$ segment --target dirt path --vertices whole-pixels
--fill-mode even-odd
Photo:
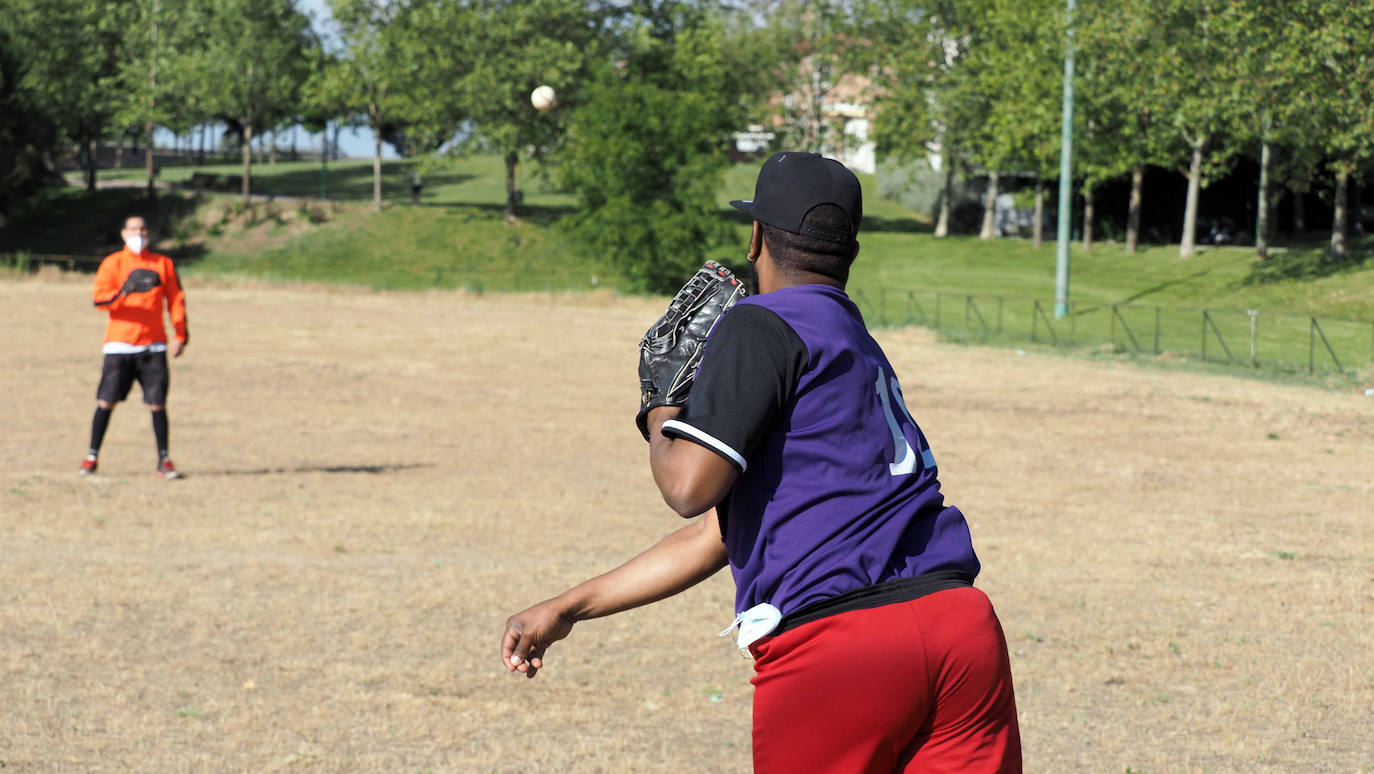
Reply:
[[[633,345],[659,304],[601,296],[402,294],[281,287],[205,287],[188,277],[192,346],[172,368],[172,452],[188,479],[171,484],[155,479],[149,422],[137,401],[116,410],[97,478],[74,475],[88,432],[103,320],[90,310],[86,279],[0,279],[0,385],[7,399],[0,454],[0,766],[8,771],[741,772],[749,770],[749,664],[713,635],[729,621],[733,586],[724,574],[672,601],[579,627],[535,682],[509,677],[498,667],[497,636],[507,614],[628,557],[680,523],[657,499],[633,419]],[[1368,707],[1374,706],[1374,466],[1374,400],[1344,394],[938,344],[919,331],[880,334],[940,462],[946,495],[968,513],[984,568],[980,581],[998,607],[1011,645],[1029,771],[1374,771]]]

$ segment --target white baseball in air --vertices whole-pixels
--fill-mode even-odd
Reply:
[[[545,85],[541,85],[533,90],[530,96],[531,103],[537,110],[544,111],[550,110],[557,105],[556,93],[552,87]]]

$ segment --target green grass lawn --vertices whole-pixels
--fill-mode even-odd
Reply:
[[[1292,370],[1305,370],[1310,357],[1320,368],[1368,369],[1374,354],[1374,263],[1363,259],[1374,251],[1374,239],[1356,240],[1353,261],[1336,268],[1327,263],[1325,241],[1290,246],[1262,263],[1247,248],[1203,248],[1192,259],[1178,259],[1176,246],[1150,246],[1131,256],[1113,242],[1071,251],[1070,316],[1053,320],[1055,246],[1051,240],[1036,250],[1027,239],[980,240],[969,235],[935,239],[924,216],[871,193],[866,208],[861,254],[851,276],[850,289],[872,325],[916,323],[939,327],[948,337],[1022,345],[1033,335],[1039,340],[1154,355],[1157,349],[1201,359],[1250,362],[1252,310],[1259,310],[1254,329],[1255,358]],[[187,274],[242,275],[396,288],[465,287],[481,290],[579,289],[595,286],[623,289],[623,282],[602,262],[579,254],[559,221],[577,207],[574,197],[557,190],[534,162],[521,165],[523,207],[518,224],[504,222],[504,165],[495,155],[453,159],[425,172],[422,206],[410,207],[410,161],[383,163],[385,210],[373,213],[371,160],[330,162],[327,174],[328,199],[343,204],[328,221],[294,233],[270,216],[254,227],[261,239],[230,238],[195,222],[208,204],[181,193],[161,195],[156,216],[172,236],[197,243],[180,254]],[[48,197],[43,206],[0,227],[0,251],[96,253],[115,244],[118,215],[140,205],[139,190],[103,190],[92,196],[67,188]],[[254,165],[254,191],[263,199],[279,197],[276,213],[309,206],[321,193],[321,166],[317,161]],[[739,267],[748,233],[747,221],[727,205],[730,199],[751,198],[757,165],[745,163],[726,170],[717,200],[721,215],[734,225],[738,245],[702,254]],[[185,183],[196,172],[237,176],[239,164],[165,167],[159,174],[162,182]],[[102,179],[142,180],[143,169],[101,171]],[[223,208],[237,199],[230,193],[209,196]],[[877,191],[876,179],[860,175],[866,191]]]

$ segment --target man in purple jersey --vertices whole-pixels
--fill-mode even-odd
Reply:
[[[679,593],[729,564],[735,579],[738,644],[755,658],[753,751],[755,772],[1020,772],[1019,732],[1005,638],[989,600],[971,585],[980,568],[962,512],[943,501],[935,457],[906,405],[894,371],[843,288],[857,252],[863,198],[858,180],[845,166],[814,153],[775,153],[760,170],[754,199],[731,203],[754,218],[748,258],[759,294],[736,303],[712,331],[686,407],[658,407],[649,413],[651,470],[665,500],[679,515],[699,518],[625,564],[510,618],[501,644],[506,668],[534,677],[550,644],[568,635],[574,622],[621,611]]]

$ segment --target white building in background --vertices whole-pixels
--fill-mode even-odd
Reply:
[[[853,170],[871,174],[876,171],[875,143],[869,139],[869,120],[866,106],[856,102],[833,102],[827,101],[822,103],[822,115],[835,120],[842,127],[838,148],[827,148],[827,155],[832,155]]]

